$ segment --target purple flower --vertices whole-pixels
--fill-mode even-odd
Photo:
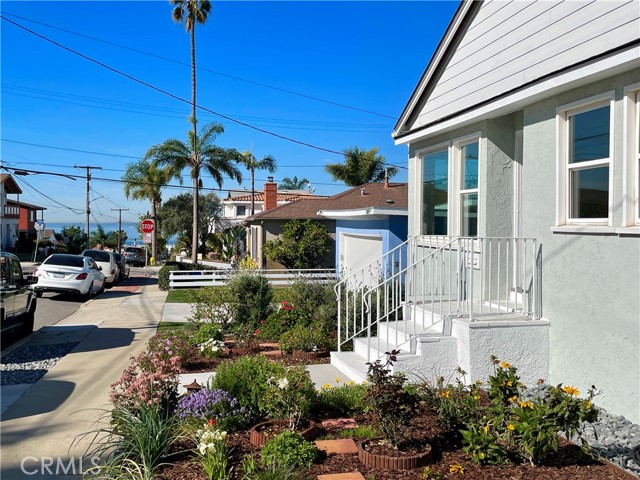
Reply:
[[[238,400],[230,395],[225,391],[221,389],[202,389],[202,390],[188,394],[179,401],[177,408],[177,413],[180,418],[193,418],[205,423],[213,418],[220,427],[226,424],[230,426],[242,424],[248,419],[248,413],[246,409],[240,406]]]

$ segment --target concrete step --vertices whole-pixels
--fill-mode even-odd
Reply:
[[[361,383],[367,381],[367,370],[368,370],[366,357],[364,357],[355,352],[339,352],[333,351],[331,354],[331,365],[338,369],[344,376],[357,383]]]

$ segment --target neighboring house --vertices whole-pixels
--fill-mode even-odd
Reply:
[[[325,205],[326,198],[311,197],[298,199],[297,201],[278,206],[246,219],[247,233],[247,252],[262,268],[275,269],[285,268],[280,264],[267,260],[263,252],[263,246],[268,241],[276,239],[281,235],[283,225],[293,219],[305,220],[310,219],[317,221],[325,226],[333,240],[335,240],[335,221],[318,215],[318,211]],[[320,268],[335,268],[335,249],[333,246]],[[267,201],[267,208],[270,202]]]
[[[357,271],[364,270],[358,281],[363,284],[370,285],[392,268],[399,268],[404,262],[405,250],[397,247],[407,240],[407,184],[391,183],[370,183],[352,189],[327,199],[321,207],[318,215],[328,219],[335,220],[336,266],[339,275],[344,276]],[[381,271],[372,262],[386,253],[397,248],[397,254],[385,267],[386,271]]]
[[[316,196],[312,192],[305,190],[278,190],[276,182],[269,181],[264,184],[264,191],[253,195],[256,215],[269,209],[295,201],[301,198],[327,198],[322,196]],[[251,216],[251,205],[252,197],[251,193],[233,196],[229,195],[226,199],[222,200],[223,208],[223,222],[230,226],[243,223],[247,218]],[[268,201],[265,207],[265,197]],[[272,176],[268,178],[272,181]]]
[[[348,327],[351,317],[341,318],[342,339],[355,342],[355,351],[335,354],[331,362],[356,376],[355,360],[382,354],[385,348],[400,346],[404,356],[396,368],[450,378],[458,365],[468,372],[467,382],[489,375],[488,355],[493,354],[518,367],[528,385],[538,376],[550,382],[574,385],[584,395],[593,384],[603,392],[595,403],[638,424],[640,417],[640,152],[640,10],[637,2],[463,1],[397,123],[393,136],[397,144],[409,146],[409,269],[394,285],[402,285],[400,301],[384,295],[388,311],[405,313],[401,340],[392,340],[399,330],[389,314],[374,318],[384,345],[373,351],[374,341],[353,339]]]
[[[0,174],[0,238],[0,248],[8,251],[12,249],[18,239],[18,232],[20,217],[20,209],[14,204],[9,204],[10,201],[6,195],[20,195],[22,191],[10,174]]]
[[[37,241],[37,232],[35,228],[35,223],[38,219],[38,212],[41,212],[40,218],[43,218],[43,212],[47,208],[18,201],[8,200],[8,204],[19,209],[19,217],[18,240],[24,244]]]

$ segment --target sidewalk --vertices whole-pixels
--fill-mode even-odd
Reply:
[[[86,452],[92,436],[81,436],[97,428],[96,421],[109,406],[108,397],[110,386],[128,365],[130,358],[145,349],[148,340],[155,332],[163,310],[166,294],[142,277],[131,279],[139,285],[116,287],[105,294],[85,304],[72,315],[53,326],[47,328],[48,332],[34,336],[33,341],[45,341],[53,335],[74,333],[80,343],[4,412],[1,418],[1,479],[46,478],[79,478],[80,462],[86,468],[92,467]]]

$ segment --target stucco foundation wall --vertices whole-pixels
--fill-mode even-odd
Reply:
[[[638,82],[640,69],[627,73],[585,86],[524,108],[523,207],[523,235],[537,237],[542,246],[543,277],[542,282],[542,315],[551,320],[550,339],[550,382],[575,385],[584,394],[592,384],[604,392],[595,402],[614,413],[624,415],[636,423],[640,421],[640,236],[552,233],[556,211],[556,107],[615,89],[615,108],[613,112],[615,125],[613,158],[610,173],[613,177],[613,227],[622,227],[623,123],[622,99],[624,86]]]

